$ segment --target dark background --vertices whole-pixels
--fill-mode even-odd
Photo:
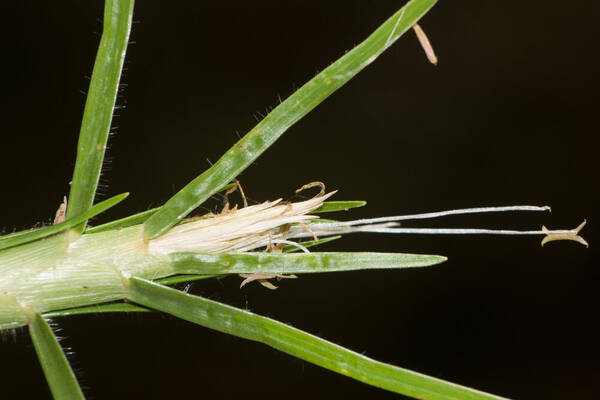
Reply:
[[[597,207],[596,185],[598,70],[598,2],[441,0],[421,22],[440,58],[439,67],[430,66],[412,32],[295,126],[240,176],[247,195],[255,202],[281,197],[294,200],[294,189],[316,179],[339,191],[336,199],[365,199],[369,205],[339,218],[393,215],[467,207],[518,204],[552,205],[552,214],[472,216],[426,221],[410,226],[527,228],[571,228],[588,218],[584,234],[592,248],[569,242],[556,242],[540,249],[539,238],[354,235],[325,246],[321,250],[424,252],[449,256],[449,262],[427,269],[312,275],[285,282],[274,292],[253,283],[240,291],[238,277],[193,284],[192,292],[276,318],[374,358],[496,394],[519,399],[596,398],[600,396],[598,330]],[[94,223],[158,206],[217,158],[256,123],[256,118],[362,40],[405,2],[401,1],[224,1],[220,7],[194,1],[138,1],[123,83],[127,84],[109,151],[98,200],[129,190],[130,198]],[[4,2],[1,7],[2,82],[1,225],[7,232],[50,221],[70,182],[79,126],[101,27],[102,1]],[[162,314],[146,315],[95,315],[56,320],[86,393],[90,398],[399,398],[394,394],[361,384],[258,344],[226,336]],[[5,336],[0,349],[2,398],[42,398],[50,396],[25,329]]]

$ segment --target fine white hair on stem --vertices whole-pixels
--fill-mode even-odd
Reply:
[[[306,247],[296,242],[290,241],[291,240],[278,239],[274,239],[273,238],[272,243],[278,244],[278,243],[290,245],[296,247],[305,253],[309,254],[310,252]]]

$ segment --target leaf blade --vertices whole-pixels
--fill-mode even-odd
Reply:
[[[92,206],[98,183],[103,162],[115,104],[131,26],[134,0],[106,0],[103,31],[94,66],[84,112],[77,149],[77,155],[68,202],[67,213],[67,218],[71,218],[84,213]],[[73,229],[80,233],[85,230],[85,221]]]
[[[206,254],[188,253],[170,253],[173,269],[180,274],[219,274],[262,273],[287,274],[333,272],[372,269],[390,269],[433,266],[447,260],[442,256],[394,253],[320,253],[314,252],[309,254],[285,253],[257,253]]]
[[[438,0],[411,0],[378,28],[364,41],[325,69],[290,96],[271,112],[257,125],[231,148],[212,166],[188,184],[164,204],[159,211],[145,222],[145,238],[152,239],[160,236],[227,183],[237,176],[280,137],[285,131],[374,60],[427,12]]]
[[[40,314],[36,313],[32,321],[29,325],[29,331],[40,363],[53,396],[56,399],[85,399],[74,374],[58,341],[47,322]]]
[[[423,399],[440,399],[451,400],[464,399],[479,400],[502,399],[496,396],[374,360],[325,340],[272,319],[230,306],[200,297],[181,292],[146,280],[133,277],[129,279],[130,285],[130,300],[134,302],[172,315],[208,328],[243,338],[263,343],[283,352],[368,384],[398,393]]]

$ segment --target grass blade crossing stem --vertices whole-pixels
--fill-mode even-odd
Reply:
[[[476,400],[501,399],[496,396],[374,360],[325,340],[282,323],[253,313],[197,296],[190,295],[152,282],[134,277],[129,279],[130,285],[130,301],[164,312],[205,327],[243,338],[260,342],[291,355],[371,385],[398,393],[421,399]]]

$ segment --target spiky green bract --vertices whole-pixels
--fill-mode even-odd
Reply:
[[[198,206],[238,175],[268,148],[290,127],[372,62],[414,24],[435,4],[437,0],[412,0],[374,31],[367,39],[329,66],[290,96],[271,112],[256,126],[231,148],[211,167],[183,188],[163,205],[159,211],[148,219],[145,224],[145,238],[150,239],[160,236]]]
[[[102,35],[91,79],[82,122],[77,149],[77,157],[68,201],[67,218],[72,218],[84,213],[92,206],[104,158],[105,150],[118,91],[119,84],[132,22],[134,0],[106,0],[104,22]],[[86,220],[73,229],[80,234],[85,228]]]
[[[45,227],[39,229],[26,231],[0,237],[0,250],[28,243],[59,233],[76,226],[99,214],[116,205],[127,197],[130,193],[122,193],[97,204],[86,211],[82,214],[58,224]]]
[[[57,339],[45,319],[39,314],[35,313],[32,320],[29,325],[29,331],[40,363],[44,372],[48,384],[55,400],[70,400],[85,399],[73,372]]]
[[[188,294],[140,278],[130,278],[129,299],[138,304],[164,312],[205,327],[243,338],[263,343],[283,352],[371,385],[398,393],[421,399],[468,400],[501,399],[499,397],[391,365],[379,362],[315,336],[277,321],[201,297]]]
[[[362,207],[367,204],[366,201],[327,201],[329,202],[324,202],[322,206],[317,209],[313,210],[312,213],[320,213],[342,211],[346,211],[352,208]]]
[[[200,254],[194,253],[172,253],[170,256],[174,270],[181,274],[208,274],[259,273],[288,274],[333,272],[372,269],[388,269],[422,267],[431,266],[447,260],[443,256],[394,253],[318,253],[314,252],[309,254],[271,253]]]

